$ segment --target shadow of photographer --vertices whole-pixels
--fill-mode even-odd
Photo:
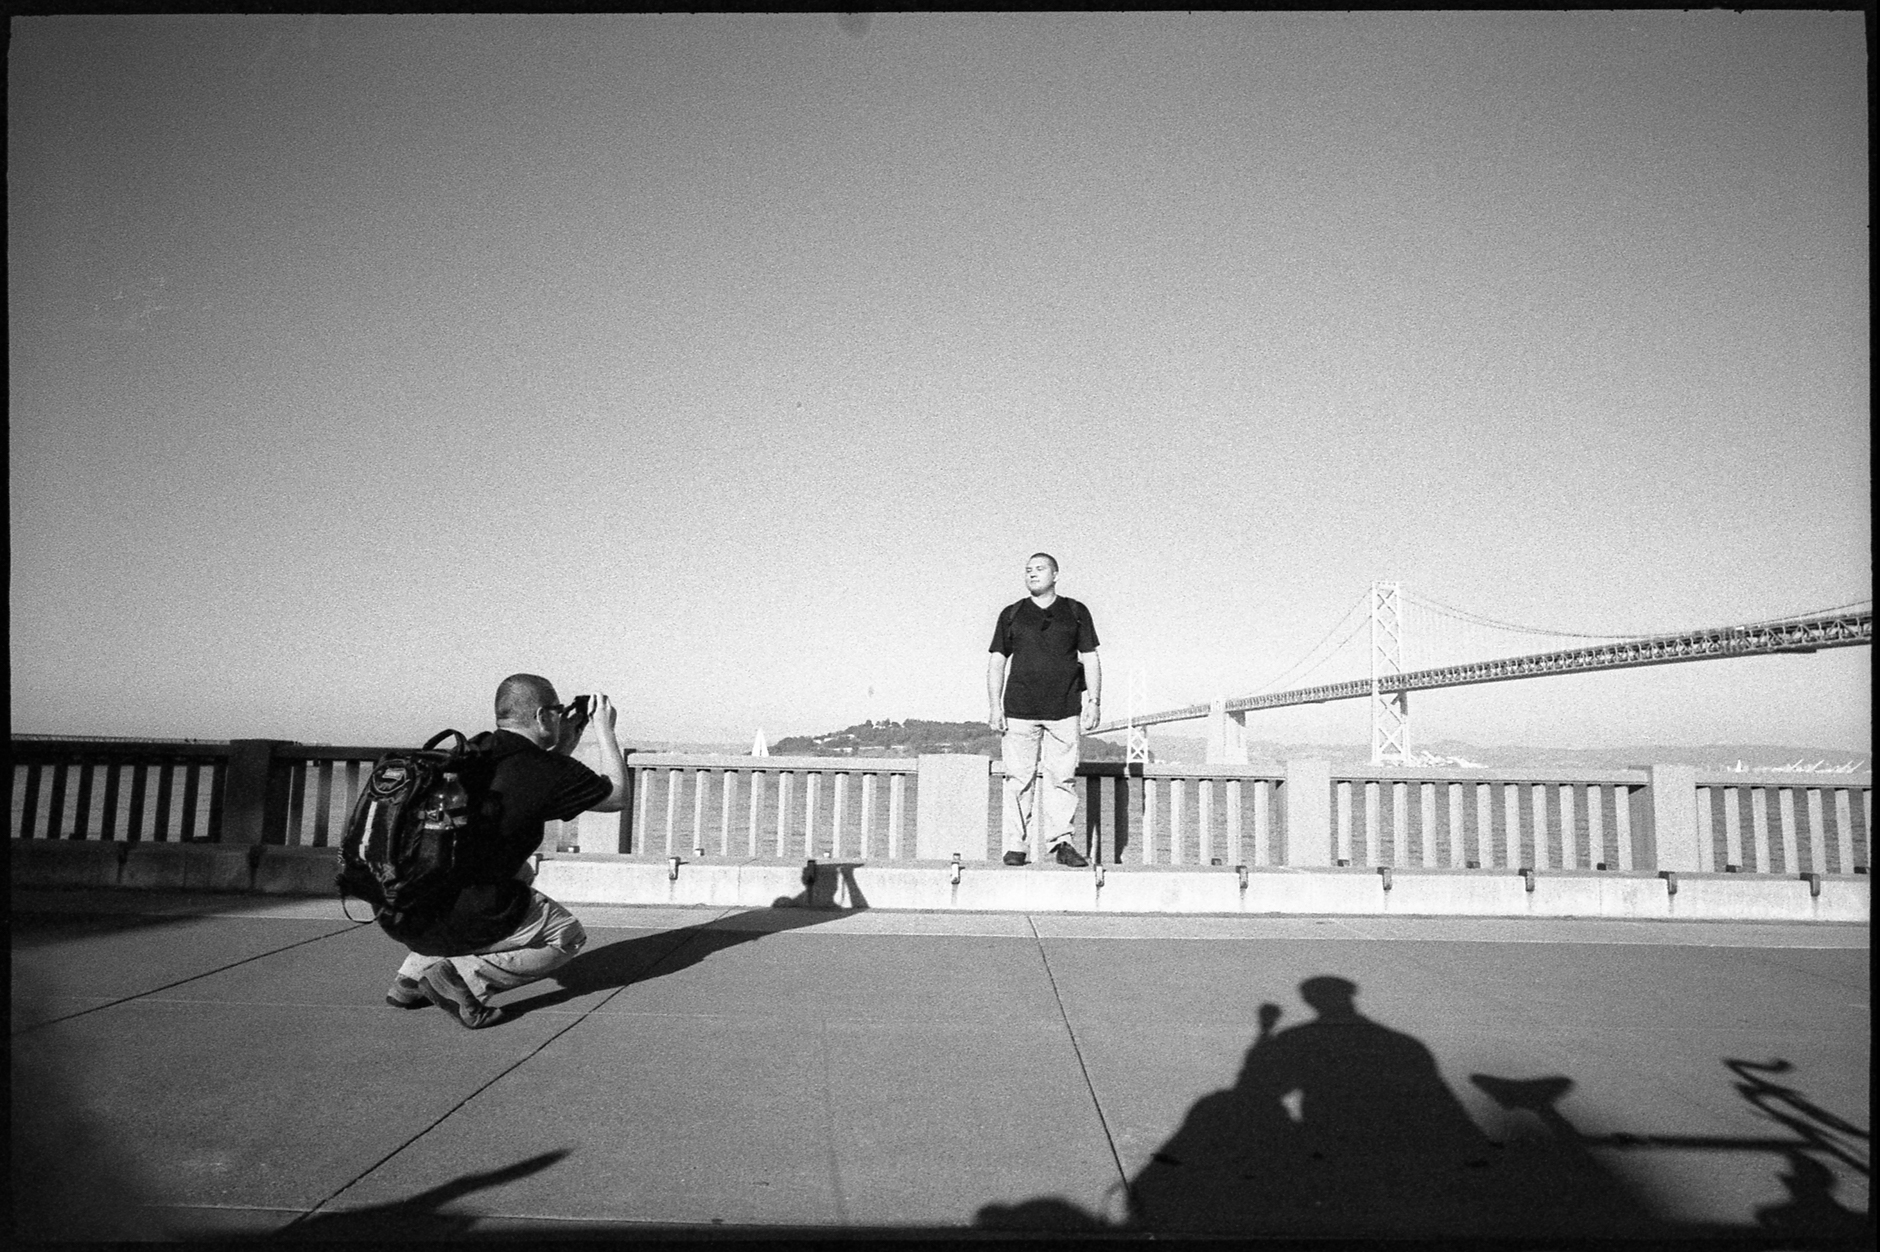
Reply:
[[[1059,1198],[1043,1198],[980,1210],[977,1225],[986,1229],[1112,1230],[1175,1235],[1470,1238],[1549,1235],[1649,1237],[1673,1233],[1625,1182],[1602,1167],[1580,1142],[1548,1136],[1505,1146],[1483,1133],[1446,1082],[1427,1046],[1360,1013],[1355,982],[1323,974],[1301,982],[1299,990],[1314,1019],[1276,1031],[1283,1010],[1270,1002],[1259,1007],[1258,1032],[1233,1086],[1204,1096],[1191,1107],[1181,1126],[1128,1182],[1126,1218],[1111,1225]]]

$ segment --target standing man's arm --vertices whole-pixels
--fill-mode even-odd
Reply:
[[[1101,668],[1097,652],[1100,641],[1093,622],[1086,608],[1079,606],[1082,610],[1079,614],[1079,632],[1076,646],[1085,681],[1081,725],[1085,731],[1093,730],[1101,721]]]
[[[987,723],[990,729],[1001,734],[1006,730],[1006,721],[1003,709],[1003,691],[1009,665],[1009,657],[1002,653],[995,651],[988,653],[987,690],[989,709]]]
[[[1079,659],[1085,674],[1086,688],[1083,694],[1082,727],[1085,731],[1093,730],[1101,722],[1100,705],[1101,681],[1101,668],[1097,651],[1079,652]]]
[[[592,806],[590,812],[619,812],[625,805],[628,788],[625,760],[617,741],[615,723],[617,714],[608,697],[602,694],[595,694],[593,720],[600,750],[600,773],[612,783],[612,790],[606,798]]]

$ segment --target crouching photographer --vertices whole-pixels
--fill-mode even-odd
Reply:
[[[546,820],[567,821],[584,811],[619,812],[628,792],[625,764],[615,733],[616,712],[606,695],[583,696],[563,707],[552,684],[540,676],[518,673],[503,680],[496,693],[494,735],[478,737],[476,747],[487,750],[490,773],[478,824],[490,832],[474,842],[471,863],[462,867],[456,901],[419,932],[400,936],[411,950],[386,995],[388,1003],[399,1008],[442,1007],[470,1030],[504,1021],[505,1011],[488,1003],[493,994],[539,980],[574,956],[587,941],[583,927],[566,908],[530,886],[534,876],[531,860],[543,841]],[[591,720],[600,748],[602,774],[570,756]]]

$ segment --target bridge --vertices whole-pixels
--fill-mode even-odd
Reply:
[[[1246,762],[1245,716],[1260,710],[1354,699],[1372,701],[1372,763],[1409,764],[1408,693],[1415,691],[1617,669],[1778,654],[1807,654],[1830,648],[1871,645],[1873,616],[1871,600],[1751,623],[1629,635],[1598,635],[1511,624],[1406,593],[1398,582],[1373,582],[1368,597],[1353,605],[1317,646],[1266,686],[1296,683],[1334,662],[1368,625],[1369,676],[1293,687],[1153,712],[1137,711],[1140,694],[1132,688],[1126,718],[1100,724],[1094,733],[1128,732],[1130,761],[1146,761],[1148,726],[1205,718],[1210,719],[1209,762]],[[1430,632],[1438,650],[1464,653],[1412,670],[1405,662],[1413,608],[1450,627]],[[1505,647],[1507,638],[1569,640],[1568,646],[1537,650]],[[1351,628],[1327,650],[1324,644],[1349,624]]]

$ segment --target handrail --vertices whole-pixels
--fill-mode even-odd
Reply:
[[[32,759],[119,758],[130,761],[185,757],[228,758],[232,749],[227,741],[110,740],[12,736],[10,742],[10,758],[24,762]]]
[[[831,756],[763,756],[631,752],[627,760],[632,768],[674,768],[716,770],[747,770],[890,773],[916,773],[919,767],[917,758],[874,758]]]

